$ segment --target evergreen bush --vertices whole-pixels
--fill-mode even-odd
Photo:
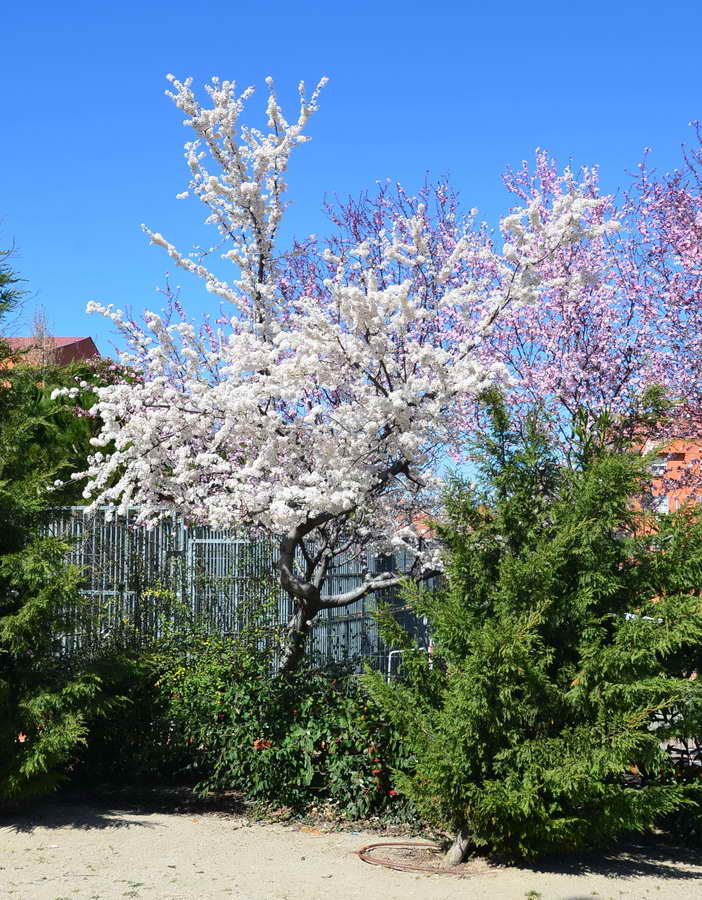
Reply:
[[[84,609],[90,613],[80,594],[81,572],[66,563],[68,545],[50,534],[49,524],[54,515],[51,507],[75,501],[79,489],[70,480],[70,473],[83,467],[95,421],[78,417],[51,396],[54,388],[74,388],[79,392],[76,402],[91,406],[89,386],[109,376],[109,367],[84,364],[71,367],[44,366],[39,370],[25,364],[22,357],[0,342],[0,805],[52,789],[69,773],[81,746],[85,744],[91,722],[113,709],[118,697],[106,695],[100,674],[90,662],[78,654],[70,658],[63,652],[62,636],[71,630],[68,611]],[[8,255],[0,251],[0,317],[14,308],[19,300],[18,280],[4,261]]]
[[[265,801],[299,810],[321,801],[335,805],[341,815],[354,818],[380,812],[401,817],[410,813],[394,789],[391,772],[412,765],[404,756],[395,733],[346,664],[314,668],[310,663],[284,677],[275,673],[275,660],[280,651],[280,634],[272,626],[264,605],[236,638],[224,638],[207,629],[184,643],[181,634],[179,651],[162,652],[166,662],[158,679],[167,702],[167,714],[178,741],[192,752],[191,770],[201,792],[231,790],[240,791],[247,799]]]
[[[643,494],[647,463],[634,453],[609,452],[603,445],[587,447],[577,468],[564,468],[532,420],[523,434],[512,433],[505,408],[492,398],[492,430],[477,452],[478,485],[455,483],[447,498],[448,524],[439,528],[447,549],[447,584],[442,593],[409,592],[414,611],[429,618],[434,640],[434,654],[405,653],[402,678],[390,685],[373,673],[366,675],[368,691],[400,733],[417,766],[412,773],[397,772],[397,785],[426,821],[456,837],[447,859],[455,863],[472,846],[510,858],[533,858],[551,851],[574,850],[606,843],[627,832],[639,832],[691,802],[685,783],[679,779],[665,746],[694,726],[689,715],[700,702],[700,648],[702,644],[702,521],[697,511],[656,517],[631,499]],[[396,646],[412,646],[409,638],[387,615],[382,622],[386,640]]]
[[[62,655],[61,635],[68,630],[67,609],[81,605],[79,589],[80,573],[66,563],[67,544],[46,533],[51,496],[48,486],[66,459],[51,443],[38,438],[47,423],[26,400],[39,391],[28,373],[13,369],[4,373],[0,394],[0,802],[48,791],[61,779],[77,747],[86,740],[88,717],[107,711],[100,693],[100,678],[81,662],[68,660]]]

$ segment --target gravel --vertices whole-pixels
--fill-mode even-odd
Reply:
[[[131,804],[65,801],[44,802],[25,814],[0,818],[0,897],[21,900],[107,900],[126,897],[159,900],[207,900],[218,898],[245,898],[251,900],[445,900],[480,898],[492,900],[590,900],[594,897],[621,900],[702,900],[702,854],[649,841],[633,844],[616,854],[553,858],[536,867],[499,867],[479,859],[466,864],[464,876],[405,872],[369,865],[355,855],[363,845],[388,839],[373,833],[325,831],[323,826],[256,823],[237,813],[183,807],[178,813]]]

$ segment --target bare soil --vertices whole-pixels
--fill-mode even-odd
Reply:
[[[500,866],[483,859],[474,859],[460,867],[460,874],[434,874],[395,870],[363,863],[356,852],[367,843],[408,839],[369,831],[336,831],[336,825],[320,821],[315,824],[252,821],[236,803],[201,803],[170,797],[158,802],[113,801],[66,798],[43,802],[20,814],[0,817],[0,898],[22,900],[109,900],[126,897],[159,900],[206,900],[217,898],[244,898],[250,900],[454,900],[472,898],[487,900],[590,900],[594,897],[626,900],[702,900],[702,853],[648,840],[629,845],[614,853],[553,858],[533,867]],[[436,855],[424,849],[380,848],[375,853],[403,864],[436,862]]]

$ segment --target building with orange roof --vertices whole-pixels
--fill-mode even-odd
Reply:
[[[10,337],[4,339],[13,352],[21,354],[22,361],[34,366],[49,365],[67,365],[71,363],[99,357],[100,353],[91,337],[74,337],[35,336],[31,337]]]

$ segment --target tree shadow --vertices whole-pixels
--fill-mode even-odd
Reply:
[[[0,832],[7,830],[18,833],[31,833],[38,827],[51,829],[70,828],[85,830],[102,830],[135,827],[154,828],[158,825],[133,817],[160,813],[172,815],[189,815],[215,814],[239,817],[244,811],[244,805],[237,794],[199,798],[188,788],[138,788],[140,789],[76,791],[65,792],[54,797],[26,803],[21,807],[0,816]]]
[[[615,850],[545,857],[536,863],[522,866],[532,872],[572,875],[576,876],[599,875],[612,878],[652,877],[661,879],[702,881],[702,855],[698,848],[687,848],[671,844],[656,835],[620,844]],[[573,893],[562,900],[580,900],[579,895]],[[683,867],[694,866],[694,871]]]

